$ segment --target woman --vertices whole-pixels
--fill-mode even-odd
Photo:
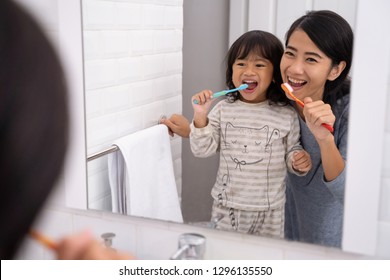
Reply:
[[[347,141],[349,99],[350,82],[348,76],[352,61],[353,33],[349,24],[339,15],[330,11],[312,11],[296,20],[291,26],[286,35],[286,48],[280,64],[283,81],[289,83],[297,97],[303,100],[305,104],[304,110],[292,101],[294,107],[300,115],[301,143],[304,149],[310,154],[312,161],[312,169],[305,177],[299,177],[293,174],[287,174],[287,195],[285,223],[285,236],[289,239],[337,247],[341,247],[343,215],[344,207],[345,168]],[[164,121],[171,131],[183,137],[188,137],[190,130],[184,117],[179,115],[175,115]],[[334,127],[334,134],[332,134],[320,124],[327,123]]]
[[[308,13],[295,21],[286,34],[285,52],[281,61],[281,72],[283,81],[289,83],[294,90],[294,94],[305,103],[304,109],[295,103],[293,105],[300,116],[301,142],[304,148],[311,155],[313,167],[305,177],[299,177],[292,174],[287,174],[287,193],[285,229],[286,238],[301,241],[337,247],[341,246],[344,203],[344,196],[348,122],[349,94],[349,83],[348,75],[352,61],[353,32],[348,23],[339,15],[330,11],[315,11]],[[329,123],[334,127],[334,135],[320,124]]]

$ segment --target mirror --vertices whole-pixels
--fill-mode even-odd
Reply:
[[[109,148],[115,139],[156,124],[160,116],[183,112],[186,117],[191,118],[192,108],[189,101],[192,94],[204,88],[216,90],[225,88],[223,60],[229,45],[237,36],[250,29],[261,29],[273,32],[282,40],[289,25],[307,9],[329,9],[337,11],[353,25],[357,3],[351,1],[345,6],[339,7],[336,2],[312,1],[311,7],[307,7],[307,1],[280,1],[276,4],[272,1],[232,1],[197,1],[166,1],[149,3],[129,1],[103,1],[83,0],[83,10],[87,136],[87,149],[89,155]],[[212,201],[209,190],[214,183],[218,158],[199,159],[192,157],[187,139],[171,138],[176,180],[182,203],[183,214],[185,222],[198,223],[209,221]],[[88,162],[88,194],[89,208],[110,211],[111,207],[110,191],[107,173],[107,157],[102,157]],[[242,20],[240,14],[247,14],[246,20]],[[229,11],[232,15],[229,21]]]
[[[390,125],[386,123],[386,134],[383,130],[385,120],[389,119],[390,106],[389,75],[389,60],[383,59],[390,56],[390,42],[377,26],[388,26],[390,19],[386,14],[389,9],[390,1],[360,1],[356,19],[359,23],[355,33],[356,37],[354,55],[355,67],[353,77],[353,109],[350,113],[350,136],[353,141],[349,143],[348,151],[349,155],[346,196],[346,207],[343,243],[343,250],[368,256],[373,254],[389,258],[390,245],[388,241],[390,216],[388,204],[389,196],[388,188],[390,175],[390,139],[389,135]],[[74,81],[71,91],[77,101],[72,101],[72,106],[77,112],[72,112],[72,121],[79,126],[76,133],[72,133],[76,139],[80,135],[81,140],[72,145],[78,149],[84,149],[84,132],[83,95],[82,67],[81,48],[80,19],[76,17],[80,11],[80,0],[75,0],[17,0],[27,6],[31,6],[39,19],[49,18],[48,36],[61,41],[62,56],[65,64],[76,64],[76,66],[67,65],[68,71]],[[229,37],[232,38],[257,24],[263,24],[260,29],[268,30],[283,35],[283,25],[288,25],[288,19],[282,24],[265,16],[278,14],[269,11],[275,8],[272,3],[276,5],[275,1],[230,0],[230,4],[233,16],[229,17],[236,22],[230,24]],[[84,167],[85,151],[72,153],[77,156],[68,162],[75,176],[69,176],[69,172],[65,172],[59,196],[59,207],[85,208],[86,187],[84,188],[85,175]],[[97,89],[89,89],[85,97],[88,101],[87,107],[88,127],[104,131],[98,136],[93,129],[89,131],[88,140],[89,154],[104,148],[108,137],[107,128],[99,126],[104,124],[105,119],[95,120],[104,110],[101,105],[103,97]],[[104,187],[107,181],[100,171],[104,171],[104,165],[97,161],[89,162],[89,197],[93,207],[108,207],[101,198],[106,195]],[[359,1],[294,1],[294,6],[305,10],[305,2],[317,8],[333,8],[347,18],[351,23],[355,23],[354,16],[355,10],[347,7]],[[104,23],[109,24],[109,18],[115,14],[110,3],[115,1],[100,1],[101,7],[90,7],[95,13],[89,20],[90,30],[97,36],[86,34],[92,38],[99,37],[99,31]],[[203,63],[199,63],[203,69],[196,72],[198,81],[194,82],[195,87],[187,92],[187,86],[183,81],[183,95],[191,95],[193,91],[212,85],[210,73],[218,72],[213,68],[209,73]],[[229,1],[184,0],[186,19],[186,4],[194,13],[210,3]],[[100,40],[95,40],[101,45],[90,44],[84,37],[84,45],[93,51],[85,56],[86,60],[105,56],[97,48],[103,48]],[[192,43],[200,49],[203,47],[191,33],[196,30],[196,26],[188,33],[188,24],[183,34],[185,38],[184,46]],[[55,18],[57,9],[61,14],[59,25],[70,38],[64,38],[56,33],[52,25],[57,25]],[[289,1],[278,0],[278,7],[284,7],[292,13],[287,16],[294,18]],[[375,92],[375,106],[367,106],[367,92]],[[191,169],[185,170],[184,165],[182,173],[178,172],[177,177],[183,177],[183,187]],[[362,127],[367,127],[376,132],[375,137],[368,133],[362,133]],[[142,127],[142,122],[131,123],[131,131]],[[211,63],[207,64],[211,67],[219,67],[220,56]],[[178,112],[182,107],[174,108],[167,106],[167,112]],[[180,149],[174,149],[174,159],[180,158]],[[243,21],[240,14],[248,14],[249,19]],[[243,12],[248,3],[252,9],[247,13]],[[183,68],[192,68],[184,59]],[[209,28],[197,32],[208,33]],[[84,12],[88,1],[84,0]],[[105,16],[103,12],[109,12],[110,16]],[[84,25],[88,19],[84,14]],[[315,246],[310,248],[323,251]],[[142,96],[146,101],[150,96]],[[109,126],[114,126],[112,122],[107,122]],[[371,164],[366,164],[368,157]],[[194,206],[185,204],[190,209]],[[245,242],[245,235],[240,240]],[[362,216],[366,222],[361,223]],[[132,15],[136,19],[140,20],[136,15]],[[218,89],[218,81],[214,87]],[[118,57],[110,56],[111,60]],[[376,83],[366,83],[372,80]],[[210,193],[206,191],[207,199]],[[303,14],[303,10],[296,15]],[[205,83],[198,86],[198,82]],[[133,25],[135,31],[139,30]],[[185,156],[183,148],[183,161]]]

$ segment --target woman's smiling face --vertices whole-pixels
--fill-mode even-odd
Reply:
[[[327,80],[334,80],[339,75],[336,75],[337,70],[337,66],[333,67],[332,64],[332,60],[328,57],[318,48],[304,31],[300,29],[296,29],[289,38],[288,44],[282,57],[280,66],[282,77],[284,82],[288,82],[294,90],[294,94],[300,99],[306,97],[310,97],[314,100],[322,100],[325,84]]]

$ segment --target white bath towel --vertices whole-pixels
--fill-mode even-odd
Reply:
[[[109,176],[110,188],[111,186],[113,212],[156,219],[179,222],[183,222],[177,190],[174,176],[172,158],[168,129],[165,125],[158,125],[142,130],[116,140],[113,144],[119,146],[119,151],[109,154],[108,158]]]

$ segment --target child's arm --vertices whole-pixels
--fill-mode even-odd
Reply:
[[[290,131],[287,136],[286,143],[287,147],[286,162],[289,172],[293,173],[299,176],[303,176],[307,174],[310,170],[312,166],[311,158],[309,154],[302,147],[300,143],[300,129],[298,117],[297,113],[294,111],[291,116],[291,124]]]
[[[221,101],[212,108],[208,114],[206,118],[206,125],[203,127],[197,127],[194,120],[190,125],[191,130],[190,137],[190,142],[191,150],[194,156],[199,157],[208,157],[215,154],[219,150],[220,144],[220,137],[221,131],[220,127],[221,107],[224,102]]]
[[[311,170],[312,165],[311,158],[309,154],[305,150],[295,151],[292,157],[292,168],[296,171],[302,173],[306,173]]]
[[[213,100],[211,97],[212,97],[213,92],[210,90],[206,89],[196,94],[192,97],[191,101],[194,111],[194,116],[193,120],[194,122],[194,126],[197,128],[202,128],[206,126],[208,122],[207,115]],[[197,100],[197,104],[194,104],[194,100]]]

